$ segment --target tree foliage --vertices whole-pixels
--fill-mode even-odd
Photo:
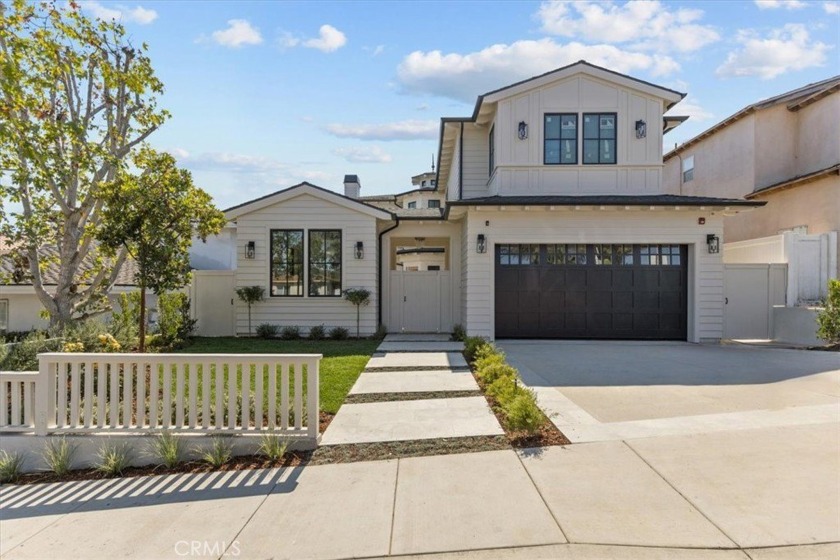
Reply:
[[[23,0],[0,0],[0,168],[6,170],[0,181],[0,201],[10,202],[13,206],[0,207],[0,231],[15,249],[22,273],[31,284],[49,315],[51,324],[62,326],[75,319],[94,315],[108,309],[107,295],[127,254],[124,248],[107,257],[95,250],[94,234],[101,221],[104,202],[100,196],[101,185],[114,181],[126,167],[130,156],[168,117],[168,113],[158,107],[157,100],[164,87],[155,75],[144,46],[132,46],[123,27],[116,22],[91,20],[72,2],[46,2],[28,3]],[[44,273],[49,266],[59,270],[54,290],[45,290]]]
[[[371,292],[364,288],[352,288],[344,290],[343,295],[346,300],[356,306],[357,310],[357,316],[356,320],[357,326],[357,338],[360,338],[360,308],[363,306],[367,306],[370,302]]]
[[[818,336],[829,344],[840,344],[840,280],[836,279],[830,279],[828,285],[828,296],[825,301],[823,309],[819,312],[817,317],[818,327]]]
[[[121,170],[114,181],[104,184],[100,190],[100,196],[105,202],[100,226],[96,233],[104,248],[110,252],[126,251],[137,263],[136,281],[140,289],[140,352],[145,348],[145,290],[149,289],[158,295],[181,288],[190,280],[189,251],[194,235],[203,241],[209,236],[218,233],[225,224],[224,214],[215,207],[209,194],[194,185],[189,171],[178,168],[172,155],[142,148],[133,159],[134,169]]]
[[[247,304],[248,310],[248,334],[251,335],[251,308],[253,304],[263,300],[265,291],[263,287],[258,285],[252,286],[245,286],[236,289],[236,293],[239,299]]]

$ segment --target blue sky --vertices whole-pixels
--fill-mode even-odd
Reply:
[[[429,169],[436,150],[439,117],[470,115],[478,94],[581,59],[690,94],[672,112],[691,115],[688,122],[664,137],[668,148],[691,137],[752,102],[840,73],[840,1],[771,0],[735,2],[258,2],[81,2],[90,15],[121,18],[134,42],[148,42],[154,67],[167,88],[162,101],[174,117],[150,138],[153,146],[171,151],[223,208],[304,181],[340,191],[344,173],[359,174],[364,195],[408,190],[411,176]]]

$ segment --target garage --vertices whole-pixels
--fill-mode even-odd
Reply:
[[[496,244],[495,249],[495,334],[497,338],[545,338],[687,340],[687,246],[664,244]]]

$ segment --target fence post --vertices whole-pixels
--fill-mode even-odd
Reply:
[[[50,383],[51,379],[50,370],[50,363],[43,354],[38,355],[39,365],[39,372],[35,383],[34,412],[34,425],[35,435],[42,436],[47,435],[49,424],[50,412],[54,412],[54,397],[50,399]]]
[[[307,368],[307,432],[308,436],[317,441],[319,433],[320,414],[319,405],[319,367],[320,357],[316,357],[308,361]]]

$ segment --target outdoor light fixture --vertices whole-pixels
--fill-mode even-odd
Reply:
[[[708,252],[711,254],[715,254],[719,253],[720,249],[720,242],[719,237],[714,234],[708,234],[707,237]]]
[[[477,239],[476,249],[477,253],[482,254],[486,252],[486,236],[483,234],[478,234]]]
[[[246,244],[245,249],[245,258],[250,259],[254,259],[255,257],[255,241],[250,241]]]
[[[520,140],[524,140],[528,138],[528,125],[525,121],[520,121],[518,125],[518,137]]]
[[[357,241],[355,245],[355,258],[360,260],[364,258],[364,246],[362,241]]]
[[[635,131],[637,139],[641,139],[646,137],[646,122],[643,120],[636,120],[635,123]]]

